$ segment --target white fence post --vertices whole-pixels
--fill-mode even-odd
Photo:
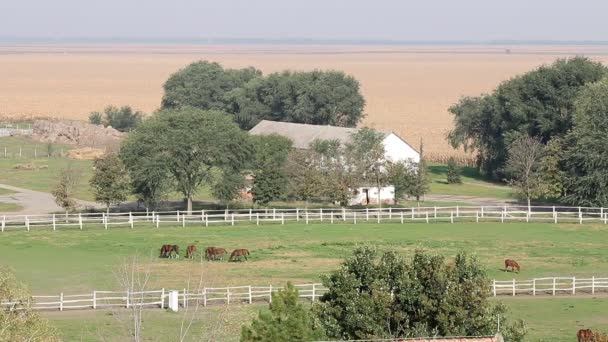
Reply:
[[[134,226],[133,215],[132,217],[132,212],[129,212],[129,219],[130,227],[132,230]]]
[[[56,218],[54,213],[52,216],[52,221],[53,231],[56,231]]]
[[[434,206],[434,219],[438,218],[437,217],[437,208],[438,207]]]
[[[181,218],[182,222],[182,228],[185,228],[186,224],[186,217],[188,214],[187,212],[186,214],[182,214]]]
[[[456,209],[456,217],[459,217],[459,207],[457,204]]]
[[[260,222],[259,217],[259,213],[256,213],[256,224],[258,227]]]
[[[281,216],[281,224],[284,225],[285,223],[284,214],[282,211]],[[333,223],[333,220],[332,221]]]
[[[309,224],[309,217],[308,210],[306,210],[305,215],[305,220],[306,224]]]
[[[505,211],[503,211],[505,210],[501,211],[501,223],[504,223],[505,215]]]
[[[483,219],[484,215],[484,208],[485,207],[481,206],[481,216]]]
[[[531,281],[533,281],[533,296],[537,295],[536,294],[536,278],[535,278]]]
[[[369,221],[369,208],[366,208],[366,221]]]
[[[108,228],[108,216],[106,216],[106,214],[102,212],[102,218],[104,225],[106,231]]]
[[[28,216],[25,216],[25,221],[26,229],[29,233],[30,229],[30,225]]]
[[[209,223],[209,215],[207,214],[205,214],[205,226],[208,227]]]
[[[595,278],[596,277],[592,276],[592,281],[591,279],[592,285],[591,283],[592,294],[595,294]]]
[[[1,232],[4,232],[5,227],[6,223],[6,215],[3,215],[3,218],[1,224]]]
[[[515,296],[516,292],[516,282],[514,278],[512,281],[512,296]]]
[[[552,289],[552,295],[555,296],[556,290],[556,279],[554,276],[552,282],[553,282],[552,286],[553,284]]]
[[[404,222],[404,214],[402,210],[400,213],[400,221],[402,225]]]
[[[381,216],[382,214],[380,210],[375,211],[377,212],[377,223],[379,224],[381,221]]]
[[[227,293],[226,291],[227,295],[227,304],[230,304],[230,287],[227,287],[226,289]]]
[[[130,306],[130,292],[128,288],[126,291],[126,308],[128,309]]]
[[[233,212],[231,215],[231,225],[234,226],[235,224],[235,219],[234,221],[235,216]]]
[[[316,301],[315,300],[316,292],[316,286],[314,282],[312,285],[312,302]]]
[[[160,222],[160,214],[157,214],[156,217],[156,228],[159,228]]]
[[[558,220],[558,216],[557,212],[555,212],[553,213],[554,217],[554,224],[557,224]]]
[[[300,218],[299,213],[299,208],[296,208],[296,220],[298,223]]]
[[[249,304],[252,304],[252,292],[251,285],[249,285],[248,288],[248,292]]]
[[[353,211],[353,224],[357,224],[357,212],[355,211]]]
[[[496,281],[494,278],[492,287],[493,289],[493,295],[495,298],[497,294],[496,293]]]
[[[60,307],[60,311],[63,311],[63,307],[64,295],[62,291],[60,294],[60,304],[59,302]]]
[[[454,223],[454,217],[453,213],[454,214],[452,210],[450,213],[450,222],[453,223]]]
[[[272,303],[272,284],[270,284],[269,289],[269,303]]]
[[[206,286],[203,290],[203,306],[207,307],[207,291]]]
[[[579,224],[582,224],[583,219],[582,218],[582,213],[580,205],[578,208],[579,218]]]
[[[480,212],[476,211],[476,221],[478,224],[479,220],[479,213]]]
[[[346,209],[344,208],[342,208],[342,214],[343,220],[345,223],[346,219]]]
[[[321,207],[320,212],[320,221],[323,222],[323,210]]]
[[[249,221],[251,222],[253,217],[252,212],[252,208],[250,208],[249,211]]]
[[[160,299],[161,305],[161,309],[164,309],[164,304],[165,292],[165,288],[162,288],[161,291],[161,295]]]
[[[93,309],[96,309],[97,307],[97,301],[96,299],[97,297],[95,289],[93,292]]]
[[[176,221],[179,222],[180,218],[180,212],[178,209],[176,212]]]
[[[187,306],[187,293],[185,287],[183,290],[183,307],[186,308]]]
[[[575,295],[576,293],[576,277],[572,277],[572,294]]]
[[[79,225],[81,231],[83,229],[82,216],[80,212],[78,217],[79,219]]]
[[[429,223],[429,218],[428,211],[424,214],[426,214],[426,223]]]

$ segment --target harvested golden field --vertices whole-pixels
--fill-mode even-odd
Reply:
[[[353,75],[361,82],[363,93],[367,101],[365,125],[396,131],[416,147],[422,136],[430,154],[455,154],[444,140],[453,122],[446,109],[463,95],[474,95],[490,91],[501,81],[561,57],[585,54],[596,60],[608,62],[608,46],[518,46],[512,47],[494,46],[238,46],[150,45],[37,45],[33,46],[0,46],[0,116],[41,116],[76,119],[86,119],[90,111],[99,110],[109,104],[122,105],[127,104],[149,113],[159,106],[162,95],[162,84],[170,74],[193,61],[203,59],[216,61],[228,67],[255,66],[266,73],[286,69],[302,70],[321,69],[338,69]],[[510,54],[505,53],[506,48],[511,50]]]

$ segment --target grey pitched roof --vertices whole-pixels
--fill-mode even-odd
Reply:
[[[292,123],[263,120],[249,131],[252,135],[269,135],[273,133],[290,138],[294,143],[294,148],[304,149],[308,149],[311,142],[317,139],[322,140],[338,140],[342,143],[346,143],[350,141],[351,135],[360,129],[354,128],[349,128],[333,126],[328,126],[304,124]],[[392,132],[386,132],[380,131],[386,135]]]

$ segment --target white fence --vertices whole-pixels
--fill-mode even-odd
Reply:
[[[55,295],[33,296],[32,307],[37,310],[96,309],[142,307],[166,308],[168,303],[169,290],[156,290],[139,292],[119,291],[95,291],[85,294],[70,295],[62,293]],[[493,280],[490,285],[493,296],[540,295],[548,296],[586,294],[608,294],[608,278],[601,278],[552,277],[548,278],[536,278],[529,280],[515,280],[503,281]],[[200,291],[190,292],[186,289],[178,291],[179,304],[183,307],[198,305],[206,306],[214,304],[252,304],[256,302],[272,302],[271,293],[283,287],[271,286],[254,286],[248,285],[244,286],[209,288],[204,288]],[[298,289],[300,298],[314,302],[320,298],[328,289],[319,283],[293,285]],[[17,304],[2,300],[1,306],[5,307]]]
[[[529,209],[525,206],[453,206],[449,207],[374,208],[355,209],[337,208],[305,209],[249,209],[227,210],[203,210],[189,213],[177,211],[165,212],[93,213],[24,215],[0,215],[0,228],[2,232],[9,229],[26,230],[42,228],[50,228],[55,231],[61,228],[100,228],[145,226],[158,228],[162,225],[181,226],[207,226],[214,225],[261,224],[294,222],[305,223],[346,223],[355,224],[367,222],[392,222],[396,223],[417,222],[535,222],[562,223],[608,223],[608,211],[604,208],[553,206],[536,206]]]
[[[550,277],[546,278],[536,278],[529,280],[520,280],[500,281],[494,280],[492,283],[492,291],[494,296],[503,295],[509,295],[513,296],[526,294],[534,296],[539,295],[546,295],[569,294],[573,295],[580,294],[595,294],[599,292],[606,292],[608,288],[608,278],[598,278],[594,277],[588,278],[564,277]]]

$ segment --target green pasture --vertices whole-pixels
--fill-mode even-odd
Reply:
[[[491,277],[500,280],[552,276],[608,276],[608,250],[604,247],[608,237],[608,226],[598,225],[523,223],[429,223],[386,223],[376,224],[362,222],[356,225],[339,223],[333,224],[306,224],[222,226],[207,227],[191,224],[185,228],[163,226],[159,229],[140,225],[132,229],[125,226],[113,227],[106,231],[100,225],[84,227],[83,232],[76,228],[62,228],[55,232],[47,228],[34,228],[30,231],[6,231],[0,237],[3,248],[3,263],[14,267],[20,279],[28,283],[36,294],[85,291],[116,288],[117,281],[113,272],[128,256],[139,255],[141,263],[151,266],[153,276],[150,283],[151,287],[184,288],[187,277],[204,272],[208,283],[227,285],[266,284],[281,285],[287,281],[302,282],[318,281],[320,274],[335,269],[341,260],[350,255],[353,248],[361,244],[373,244],[382,250],[393,249],[407,255],[418,247],[449,256],[463,249],[477,255]],[[237,263],[158,259],[159,246],[167,243],[178,244],[184,250],[187,245],[222,247],[226,249],[248,248],[252,254],[249,262]],[[519,274],[502,271],[504,258],[516,259],[523,269]]]
[[[443,164],[430,164],[428,168],[431,177],[430,192],[432,194],[456,195],[506,199],[510,199],[514,198],[511,188],[501,183],[493,182],[489,181],[479,174],[478,170],[472,167],[461,167],[461,174],[462,184],[447,184],[447,165]]]
[[[508,319],[523,318],[529,330],[526,341],[567,342],[576,340],[576,332],[583,327],[599,331],[607,331],[608,318],[605,314],[608,309],[608,300],[600,297],[569,298],[565,297],[550,298],[544,297],[518,297],[514,299],[499,299],[509,308]],[[221,306],[201,308],[196,312],[182,312],[174,313],[157,309],[146,310],[143,314],[144,320],[144,337],[146,341],[177,341],[182,321],[188,322],[192,319],[193,324],[186,341],[239,341],[241,325],[249,323],[259,310],[266,310],[267,305],[261,303],[255,305],[235,305],[227,308]],[[125,325],[128,321],[127,310],[115,311],[84,311],[46,312],[42,315],[49,320],[57,328],[65,341],[126,341],[129,336]]]

